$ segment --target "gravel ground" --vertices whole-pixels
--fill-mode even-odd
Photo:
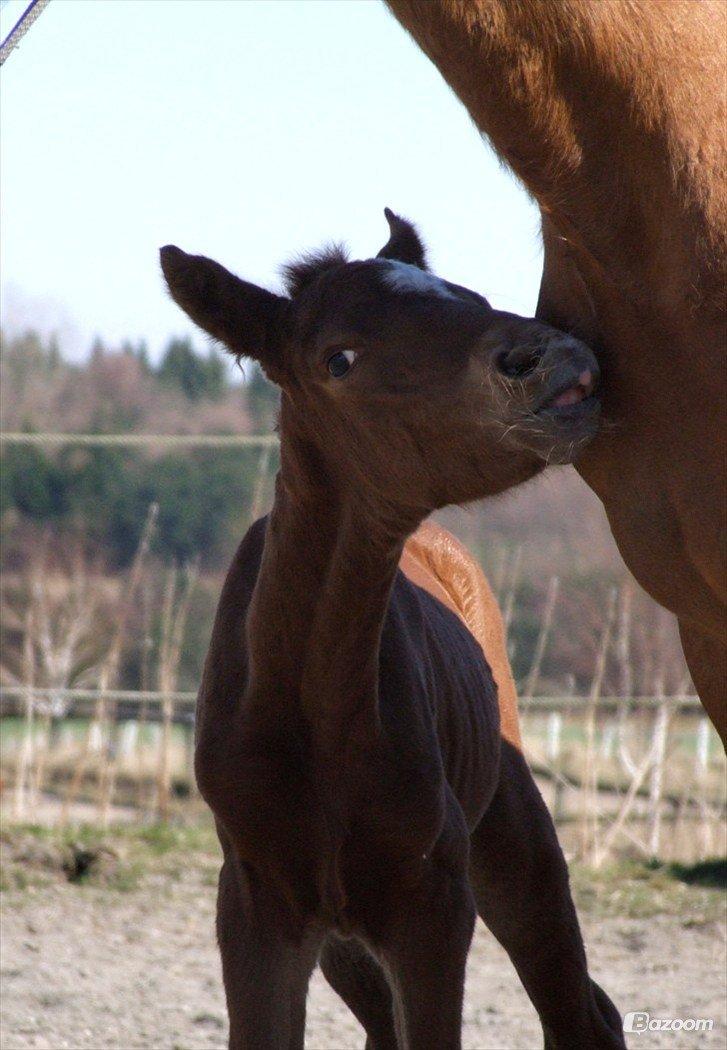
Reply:
[[[226,1044],[226,1020],[218,957],[213,934],[214,889],[211,867],[201,872],[191,867],[173,873],[151,875],[126,893],[107,887],[56,882],[4,893],[0,964],[2,981],[1,1050],[35,1048],[87,1050],[144,1048],[148,1050],[221,1050]],[[647,1010],[655,1017],[707,1017],[716,1021],[712,1033],[647,1033],[631,1036],[633,1047],[705,1050],[727,1046],[725,1023],[725,939],[723,926],[714,920],[696,924],[688,916],[658,915],[652,918],[597,917],[586,914],[582,919],[593,974],[623,1011]],[[506,956],[485,929],[479,926],[469,962],[463,1045],[470,1050],[526,1050],[542,1046],[537,1019]],[[317,972],[310,987],[307,1046],[311,1050],[352,1050],[363,1046],[363,1032]]]

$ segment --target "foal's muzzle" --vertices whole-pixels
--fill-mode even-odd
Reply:
[[[521,448],[527,448],[548,463],[566,463],[572,461],[597,432],[600,413],[600,403],[596,393],[600,378],[599,365],[592,351],[578,339],[542,326],[538,338],[509,350],[498,360],[498,366],[511,390],[512,404],[512,439]]]

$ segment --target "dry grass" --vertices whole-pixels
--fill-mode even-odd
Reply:
[[[206,814],[190,822],[116,825],[106,828],[92,824],[55,828],[30,824],[5,827],[0,834],[2,854],[2,891],[14,893],[67,883],[126,892],[143,887],[148,880],[173,879],[189,868],[206,874],[205,882],[215,883],[221,856],[212,820]],[[727,859],[714,859],[691,866],[623,860],[594,871],[581,863],[570,866],[572,887],[578,910],[596,917],[624,916],[642,919],[660,914],[683,917],[695,926],[726,919]]]

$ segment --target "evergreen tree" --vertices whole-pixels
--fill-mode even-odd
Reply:
[[[157,372],[158,377],[161,381],[179,388],[191,402],[204,399],[217,400],[223,395],[226,383],[225,367],[222,357],[212,348],[205,359],[196,353],[189,338],[173,338],[167,345]]]
[[[25,517],[38,521],[46,521],[61,518],[68,508],[68,475],[47,457],[43,451],[33,446],[10,446],[3,454],[1,467],[6,498]]]

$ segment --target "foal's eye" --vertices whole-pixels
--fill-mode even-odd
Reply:
[[[352,350],[343,350],[335,353],[328,359],[327,366],[329,373],[336,378],[341,378],[350,370],[357,356],[356,352]]]

